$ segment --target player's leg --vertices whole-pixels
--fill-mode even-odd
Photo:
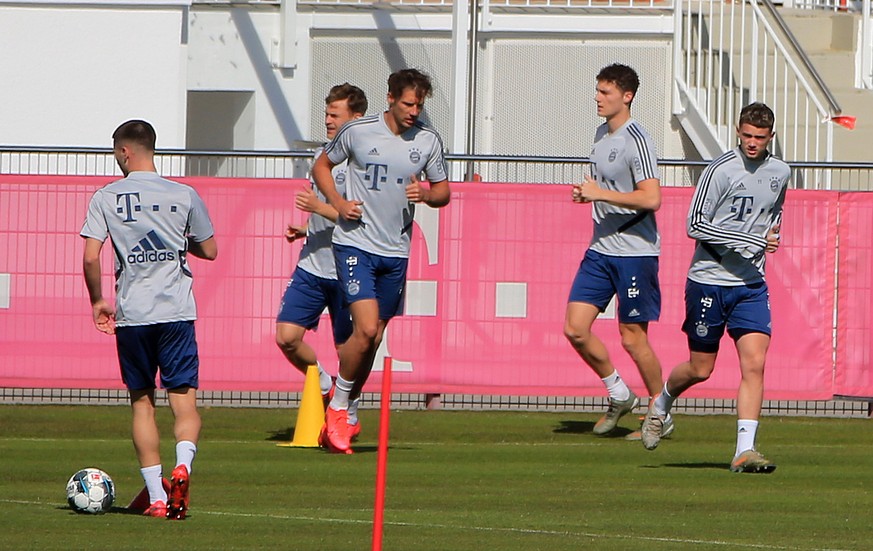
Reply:
[[[619,328],[623,347],[635,363],[646,387],[649,396],[654,397],[661,390],[663,383],[661,365],[650,343],[648,336],[648,324],[660,320],[661,298],[659,279],[659,257],[621,257],[609,259],[609,266],[612,267],[618,301]]]
[[[116,345],[123,380],[128,389],[132,411],[132,438],[140,469],[149,497],[149,505],[144,514],[151,516],[165,516],[167,495],[162,484],[162,469],[159,446],[159,432],[155,419],[155,380],[158,362],[155,350],[154,326],[143,327],[120,327],[116,329]]]
[[[169,402],[174,418],[174,432],[176,443],[176,462],[170,478],[171,487],[167,504],[167,518],[182,520],[186,518],[188,509],[189,478],[198,445],[202,422],[196,404],[196,390],[199,385],[199,357],[193,320],[161,324],[161,345],[159,350],[161,370],[161,385],[166,388]]]
[[[583,302],[569,302],[566,309],[564,329],[564,334],[576,352],[599,377],[604,378],[614,373],[615,369],[610,359],[608,351],[602,341],[591,331],[593,323],[601,311],[598,307],[592,304]]]
[[[319,372],[319,378],[322,395],[326,396],[330,391],[332,383],[330,375],[326,373],[318,361],[315,351],[303,339],[307,330],[317,329],[320,317],[326,306],[330,306],[328,293],[332,288],[336,291],[336,282],[317,277],[301,269],[296,269],[286,288],[277,317],[276,330],[276,343],[289,362],[304,375],[310,365],[317,365]]]
[[[593,433],[598,434],[607,434],[615,428],[620,418],[638,405],[639,400],[626,384],[612,363],[605,345],[591,330],[596,317],[606,308],[615,293],[615,286],[609,257],[588,249],[580,265],[571,287],[565,318],[564,333],[571,345],[583,360],[601,379],[609,395],[609,405],[605,415],[595,423]]]
[[[650,396],[656,396],[660,391],[663,385],[661,364],[650,344],[648,337],[648,323],[620,323],[619,327],[622,345],[637,367]]]
[[[661,390],[650,403],[641,428],[641,438],[645,448],[651,450],[656,448],[665,432],[673,403],[676,398],[692,386],[708,379],[713,371],[719,348],[719,342],[725,330],[725,309],[723,305],[723,289],[716,286],[701,284],[688,280],[686,284],[685,294],[686,316],[682,327],[688,338],[689,360],[674,367]]]
[[[316,365],[317,359],[315,351],[306,343],[303,340],[306,330],[305,328],[295,324],[278,322],[276,325],[276,343],[287,359],[292,365],[305,375],[306,371],[310,365]]]
[[[734,292],[738,297],[729,322],[728,332],[735,342],[741,370],[741,378],[737,400],[737,434],[735,455],[730,469],[735,472],[772,472],[777,467],[756,450],[756,439],[763,399],[765,362],[770,342],[770,329],[771,321],[768,292],[765,283],[736,288]]]

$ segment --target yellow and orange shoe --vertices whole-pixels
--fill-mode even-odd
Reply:
[[[776,470],[776,465],[772,462],[764,457],[761,453],[754,449],[750,449],[743,452],[736,456],[732,461],[730,467],[730,471],[739,473],[743,472],[748,473],[762,473],[769,474]]]

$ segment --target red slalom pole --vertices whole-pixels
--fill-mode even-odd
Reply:
[[[377,465],[372,546],[372,551],[382,551],[382,543],[385,494],[387,470],[387,460],[389,431],[392,358],[385,357],[384,362],[381,395],[380,419],[378,443]]]

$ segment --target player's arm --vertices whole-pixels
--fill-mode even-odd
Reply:
[[[212,261],[216,259],[218,251],[217,250],[217,244],[213,236],[203,241],[195,241],[188,237],[188,252],[194,256],[203,259]]]
[[[586,176],[584,182],[577,185],[573,193],[574,201],[584,203],[598,201],[602,201],[618,207],[639,210],[657,211],[661,205],[660,179],[654,178],[645,179],[636,184],[636,189],[630,192],[621,192],[602,188],[592,177]]]
[[[423,186],[416,175],[412,175],[406,190],[407,199],[411,202],[417,203],[422,202],[434,208],[446,206],[450,202],[451,192],[448,180],[444,180],[430,183],[428,187]]]
[[[341,217],[347,220],[356,220],[361,218],[362,212],[360,205],[363,203],[359,201],[348,201],[337,191],[335,182],[333,178],[332,171],[336,164],[332,162],[327,154],[322,154],[315,162],[312,169],[312,177],[317,187],[325,197],[332,208],[336,210],[338,215],[337,219]]]
[[[311,189],[306,188],[299,191],[295,198],[295,204],[298,209],[307,212],[316,214],[335,223],[338,221],[339,214],[335,208],[321,200],[318,197]]]
[[[723,188],[727,183],[727,177],[722,171],[714,170],[710,166],[704,172],[695,190],[689,209],[686,227],[686,232],[689,237],[698,241],[723,248],[724,252],[731,251],[737,253],[746,258],[753,258],[761,254],[767,246],[767,241],[766,237],[734,229],[724,228],[713,223],[716,211],[722,203]]]
[[[107,334],[115,334],[115,310],[105,299],[102,294],[102,287],[100,258],[103,242],[97,239],[86,237],[83,258],[83,273],[92,308],[92,312],[95,325],[98,330]]]

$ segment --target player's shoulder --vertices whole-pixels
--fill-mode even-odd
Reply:
[[[768,154],[767,163],[771,166],[773,170],[788,173],[790,173],[791,169],[790,165],[780,157],[777,156],[771,153],[772,154]]]
[[[375,124],[377,127],[380,123],[381,113],[371,115],[363,116],[345,123],[338,132],[337,137],[342,134],[349,133],[354,133],[364,131],[372,130]]]
[[[417,136],[432,140],[442,148],[442,141],[441,137],[437,131],[419,120],[414,123],[414,127],[417,133]]]

